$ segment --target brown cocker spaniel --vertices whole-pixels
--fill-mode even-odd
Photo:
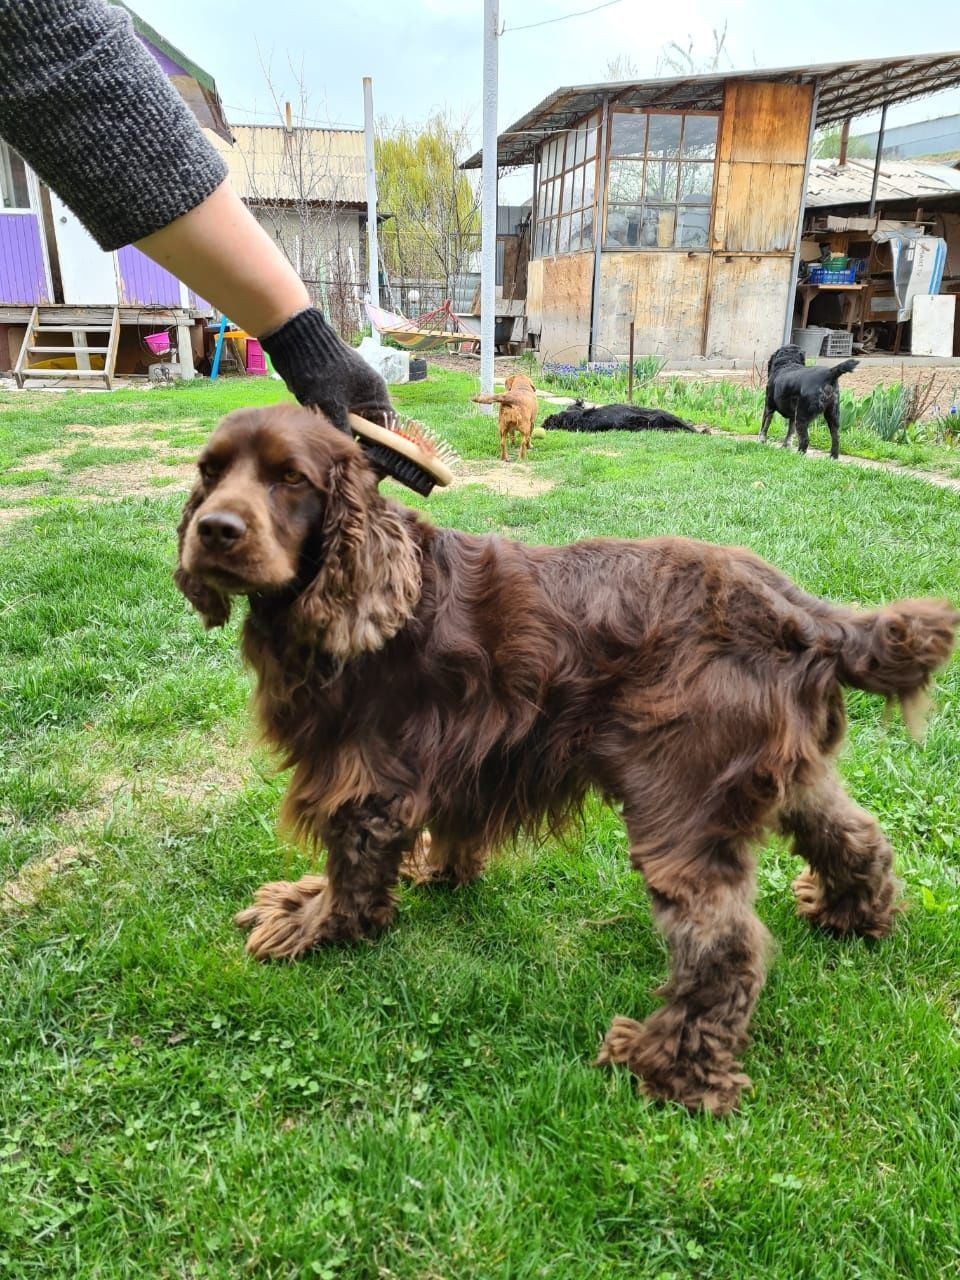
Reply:
[[[672,538],[537,547],[435,527],[383,496],[357,445],[314,412],[288,406],[233,412],[223,420],[200,457],[200,477],[181,519],[178,585],[211,626],[225,622],[233,595],[249,598],[242,650],[257,676],[256,707],[265,732],[293,772],[284,814],[300,835],[327,848],[326,875],[264,885],[238,918],[254,956],[293,958],[314,947],[372,937],[393,921],[398,875],[461,884],[479,875],[489,854],[520,831],[557,830],[593,788],[622,807],[633,865],[644,877],[672,955],[665,1004],[643,1023],[615,1017],[602,1046],[599,1061],[629,1066],[651,1095],[722,1113],[735,1107],[746,1080],[738,1061],[763,978],[767,934],[754,912],[754,846],[770,829],[788,834],[808,867],[794,885],[800,914],[831,934],[885,935],[898,906],[890,846],[874,820],[846,795],[833,762],[846,728],[842,685],[878,692],[914,711],[930,676],[950,654],[960,616],[948,603],[917,599],[862,613],[813,598],[751,552]]]

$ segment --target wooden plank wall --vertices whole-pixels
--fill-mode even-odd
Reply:
[[[781,340],[785,316],[793,288],[792,261],[803,195],[803,182],[812,99],[811,86],[731,81],[727,83],[719,143],[711,280],[704,332],[703,354],[707,357],[748,358],[762,365]]]
[[[601,258],[601,312],[595,348],[597,359],[626,358],[629,350],[629,324],[632,317],[635,323],[635,353],[656,354],[672,359],[700,355],[704,310],[707,294],[710,255],[705,253],[662,253],[622,252],[603,254]]]
[[[780,340],[792,284],[791,267],[800,209],[812,97],[811,86],[733,81],[727,84],[718,145],[711,252],[641,251],[602,254],[601,301],[597,332],[597,357],[626,355],[629,318],[635,321],[637,354],[656,353],[673,359],[699,356],[750,358],[763,363]],[[538,297],[546,335],[556,304],[544,273],[543,291]],[[584,324],[589,327],[589,280],[583,286],[587,303]]]
[[[540,299],[542,322],[539,353],[544,361],[575,362],[585,358],[588,352],[594,256],[591,252],[542,259],[539,263],[532,263],[529,278],[532,283],[535,265],[541,266]]]
[[[543,312],[543,291],[544,259],[532,259],[528,265],[526,305],[526,323],[528,332],[539,336],[542,330]]]
[[[708,357],[747,358],[764,368],[771,353],[781,342],[787,296],[791,283],[792,261],[790,256],[752,256],[738,255],[719,258],[714,263],[711,284],[710,306],[704,354]]]

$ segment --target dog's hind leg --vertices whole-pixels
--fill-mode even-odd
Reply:
[[[758,441],[766,443],[770,423],[775,411],[775,407],[773,401],[768,394],[765,404],[762,422],[758,434]]]
[[[809,867],[793,884],[799,914],[819,928],[838,937],[852,933],[878,938],[888,934],[898,909],[899,885],[892,872],[893,860],[891,848],[874,818],[851,801],[832,765],[825,765],[823,774],[815,784],[792,793],[780,814],[781,831],[792,836],[796,854],[808,861]]]
[[[691,1110],[704,1109],[720,1115],[737,1108],[741,1089],[751,1083],[740,1067],[739,1056],[746,1044],[749,1019],[764,981],[768,934],[753,911],[754,863],[745,842],[719,840],[688,848],[671,848],[635,837],[628,818],[632,861],[644,874],[651,892],[654,915],[670,946],[670,978],[661,991],[668,1001],[641,1024],[629,1018],[615,1018],[604,1040],[597,1063],[625,1065],[642,1079],[645,1091],[655,1098],[677,1101]]]
[[[830,456],[835,460],[839,458],[839,431],[840,425],[838,401],[834,399],[825,404],[823,412],[830,433],[831,441]]]
[[[414,846],[417,830],[408,819],[409,802],[372,797],[343,805],[324,822],[321,833],[328,852],[325,876],[304,876],[300,881],[267,883],[258,890],[252,906],[234,917],[238,927],[251,929],[246,948],[258,958],[295,958],[310,949],[327,944],[349,942],[374,936],[391,923],[395,912],[394,889],[402,856]]]
[[[796,429],[798,440],[798,451],[801,455],[805,455],[808,449],[809,443],[809,420],[805,418],[798,412],[796,420]]]
[[[432,884],[458,887],[480,877],[486,865],[489,853],[478,842],[462,839],[453,840],[439,833],[435,834],[425,830],[420,835],[411,851],[403,857],[399,870],[400,878],[416,885]]]
[[[792,437],[795,432],[797,424],[795,417],[792,417],[787,420],[787,430],[784,438],[780,446],[785,449],[788,448]]]

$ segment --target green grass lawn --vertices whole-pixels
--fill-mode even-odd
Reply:
[[[878,815],[894,842],[911,909],[881,945],[821,939],[795,918],[788,885],[799,864],[776,842],[761,851],[759,913],[779,943],[745,1063],[755,1085],[739,1115],[723,1122],[645,1103],[627,1075],[590,1066],[612,1015],[649,1013],[666,961],[616,815],[597,806],[566,844],[516,850],[461,893],[403,889],[397,926],[377,943],[265,968],[248,960],[230,918],[262,881],[307,870],[306,858],[277,839],[275,817],[284,782],[252,741],[235,625],[207,635],[171,583],[175,526],[196,448],[225,409],[281,398],[275,382],[230,382],[108,395],[0,396],[0,882],[60,859],[36,902],[0,912],[0,1276],[37,1278],[324,1277],[328,1280],[597,1280],[928,1279],[960,1275],[960,660],[944,674],[926,742],[920,747],[866,695],[850,694],[851,734],[841,767],[854,797]],[[814,592],[864,604],[925,592],[960,596],[958,496],[914,479],[829,463],[726,437],[549,435],[524,466],[496,463],[496,427],[467,403],[476,379],[446,373],[397,391],[402,410],[430,423],[457,447],[474,482],[419,502],[436,522],[550,543],[587,535],[681,534],[752,546]],[[517,472],[553,486],[536,495],[508,491]]]

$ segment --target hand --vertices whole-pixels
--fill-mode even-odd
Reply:
[[[307,308],[294,316],[278,329],[260,339],[276,370],[301,404],[318,407],[338,428],[348,432],[347,413],[353,412],[380,425],[390,425],[397,416],[390,403],[386,382],[353,348],[347,346],[329,326],[318,309]]]

